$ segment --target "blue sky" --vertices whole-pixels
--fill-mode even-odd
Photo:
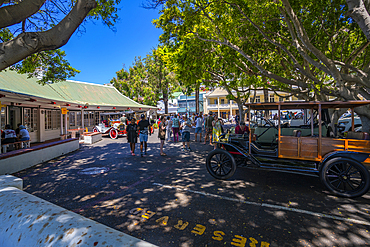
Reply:
[[[101,84],[107,83],[116,76],[115,72],[119,70],[125,66],[126,70],[131,66],[135,56],[141,56],[143,57],[159,44],[158,38],[162,32],[160,29],[156,29],[151,20],[159,17],[158,10],[150,10],[142,8],[141,5],[145,0],[122,0],[120,6],[121,10],[118,13],[120,20],[116,23],[115,27],[118,31],[114,32],[100,22],[102,21],[90,21],[85,24],[86,32],[81,34],[75,33],[66,45],[61,48],[67,54],[66,58],[70,62],[71,66],[81,71],[77,76],[68,79]]]

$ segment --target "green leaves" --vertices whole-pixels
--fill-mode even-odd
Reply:
[[[74,76],[81,71],[79,71],[70,66],[69,62],[65,58],[66,55],[64,51],[57,49],[58,50],[44,51],[32,55],[28,57],[21,62],[10,68],[15,70],[19,73],[28,74],[28,77],[36,77],[41,78],[37,81],[42,84],[49,83],[54,83]]]

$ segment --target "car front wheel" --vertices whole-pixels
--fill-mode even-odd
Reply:
[[[117,139],[118,137],[118,131],[116,129],[112,128],[109,133],[110,138],[113,139]]]
[[[236,170],[236,163],[233,156],[228,152],[226,150],[220,149],[215,149],[208,154],[206,161],[206,166],[208,171],[214,178],[219,179],[227,179],[231,177],[232,177]]]
[[[321,181],[333,194],[344,197],[353,198],[361,196],[368,192],[370,185],[370,175],[368,170],[362,164],[355,160],[348,158],[342,157],[338,157],[329,160],[323,164],[323,166],[320,172],[320,177]]]

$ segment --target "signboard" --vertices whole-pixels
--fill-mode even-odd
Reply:
[[[67,108],[63,108],[65,107],[61,108],[61,113],[65,115],[65,113],[66,115],[68,111]]]

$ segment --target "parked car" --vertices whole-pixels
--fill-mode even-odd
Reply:
[[[338,132],[343,134],[344,133],[349,131],[350,129],[351,131],[352,123],[352,119],[350,114],[349,113],[349,117],[347,113],[347,116],[339,119],[338,122],[337,129],[338,127]],[[363,126],[362,125],[361,119],[357,116],[355,114],[354,121],[354,126],[355,128]]]
[[[311,125],[307,122],[303,125],[296,127],[285,126],[281,124],[276,125],[270,122],[258,126],[250,131],[249,135],[223,134],[217,144],[217,148],[209,152],[206,161],[206,168],[210,175],[217,179],[230,179],[236,171],[238,166],[256,168],[260,169],[311,175],[319,177],[324,186],[332,193],[339,196],[351,198],[362,196],[370,190],[370,174],[366,166],[370,166],[370,140],[357,138],[344,139],[327,137],[326,123],[321,117],[325,109],[334,108],[353,108],[370,104],[370,101],[350,101],[344,102],[340,101],[322,102],[285,102],[245,104],[251,110],[257,110],[266,109],[270,110],[311,109],[320,110],[318,121]]]

